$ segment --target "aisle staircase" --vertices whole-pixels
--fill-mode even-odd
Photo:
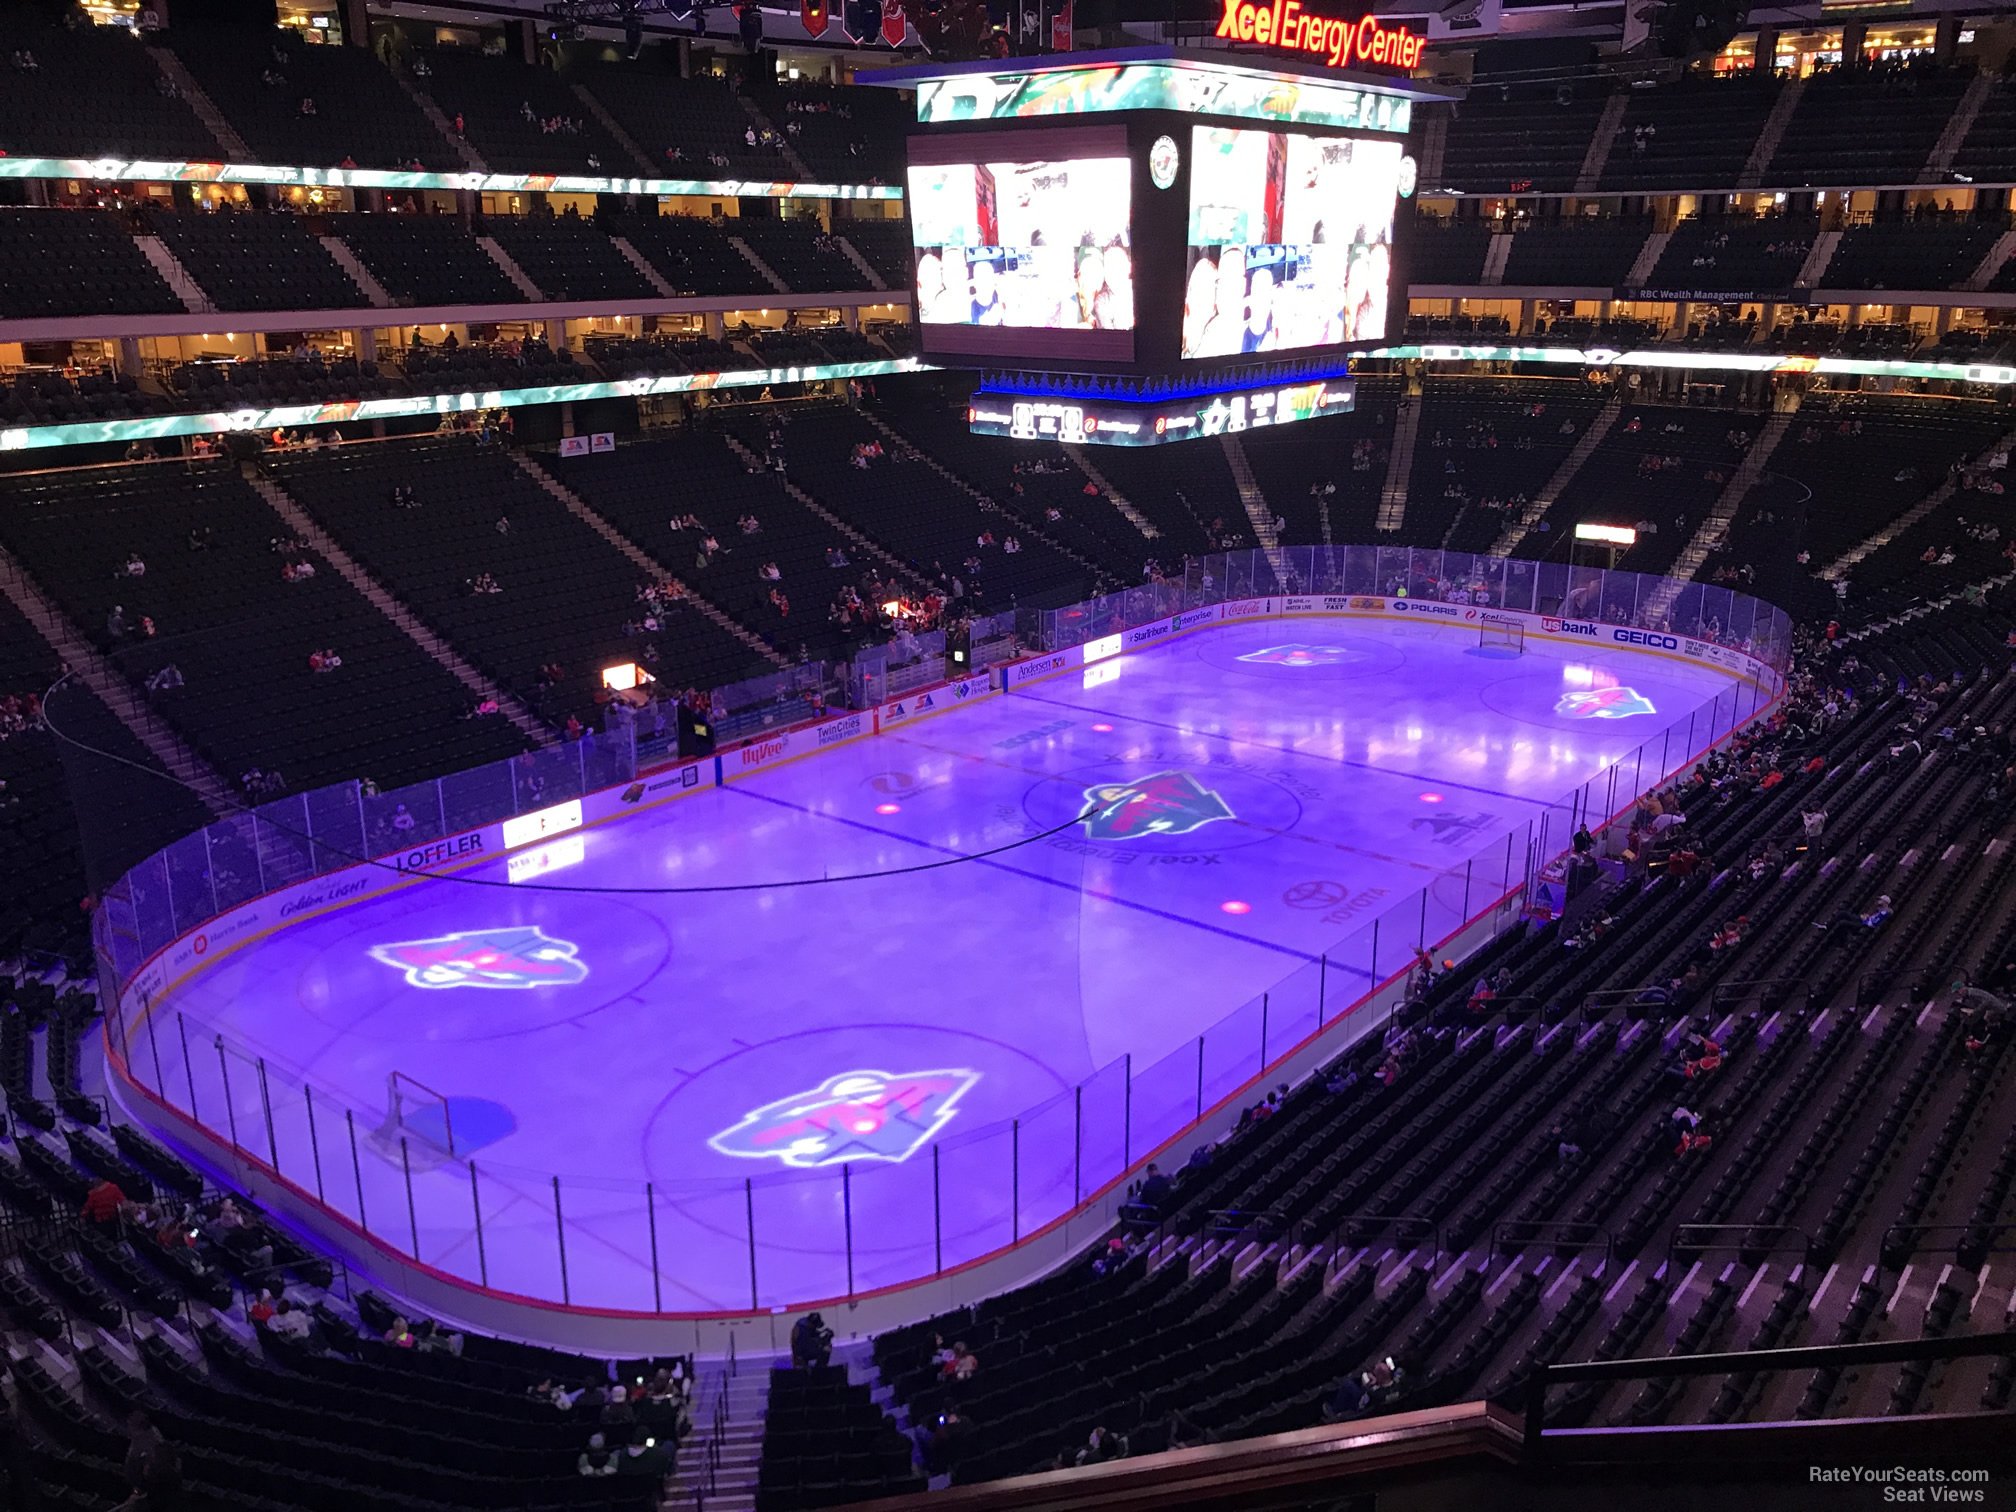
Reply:
[[[1916,524],[1949,498],[1956,490],[1956,477],[1949,475],[1920,502],[1844,552],[1841,556],[1819,568],[1816,575],[1829,582],[1839,581],[1858,563]],[[1978,454],[1975,460],[1977,465],[1986,457],[1997,453],[2008,454],[2016,445],[2016,430],[2011,430]]]
[[[1016,533],[1038,541],[1097,576],[1100,571],[1099,564],[1028,519],[1006,508],[985,491],[975,486],[932,454],[917,446],[875,412],[862,408],[857,412],[894,447],[914,456],[949,484],[972,499],[981,511],[1011,522]]]
[[[265,477],[250,477],[251,487],[285,524],[293,536],[305,543],[380,613],[480,700],[494,701],[499,711],[521,732],[544,749],[557,748],[558,738],[522,701],[483,674],[384,587],[279,484]]]
[[[526,300],[534,302],[545,302],[545,295],[493,237],[479,236],[476,241],[478,245]]]
[[[1708,513],[1646,605],[1648,622],[1656,623],[1667,615],[1676,599],[1713,550],[1725,538],[1738,507],[1765,472],[1769,460],[1796,418],[1791,410],[1772,414],[1722,489]]]
[[[1563,459],[1545,485],[1535,494],[1519,517],[1510,521],[1489,550],[1493,556],[1508,556],[1547,512],[1608,434],[1622,411],[1623,391],[1614,387],[1609,398],[1585,427],[1581,436]]]
[[[1493,232],[1490,238],[1480,276],[1480,283],[1489,286],[1502,285],[1513,242],[1513,234],[1508,232]]]
[[[510,459],[535,483],[622,554],[653,583],[675,582],[681,587],[682,600],[775,666],[787,666],[790,662],[753,633],[687,585],[672,570],[658,561],[568,486],[519,452],[510,452]]]
[[[487,175],[490,171],[487,163],[465,137],[456,133],[450,120],[431,96],[414,84],[404,72],[394,70],[395,80],[403,91],[448,143],[469,171]]]
[[[771,474],[783,490],[817,517],[837,531],[861,553],[869,555],[904,581],[919,587],[929,586],[921,575],[896,556],[829,509],[814,496],[786,476]],[[753,471],[768,471],[766,461],[729,430],[723,429],[719,434],[727,446]]]
[[[658,175],[662,166],[654,160],[595,96],[583,84],[571,83],[571,91],[589,113],[611,136],[635,165],[635,171],[648,177]]]
[[[705,1512],[754,1512],[771,1371],[788,1357],[759,1355],[698,1361],[693,1413],[694,1429],[680,1446],[675,1471],[677,1489],[662,1506]]]
[[[678,292],[636,248],[627,238],[619,235],[611,235],[610,240],[612,245],[653,288],[661,297],[678,298]]]
[[[369,305],[375,308],[391,308],[395,302],[384,287],[346,244],[336,236],[325,235],[318,238],[319,243],[358,288]]]
[[[1757,189],[1761,184],[1764,172],[1783,139],[1786,130],[1807,86],[1804,78],[1790,81],[1783,86],[1738,177],[1737,188],[1745,190]]]
[[[787,293],[792,292],[785,280],[740,236],[729,235],[727,241],[765,281],[775,293]]]
[[[1403,524],[1423,401],[1420,396],[1411,394],[1402,398],[1397,409],[1394,433],[1376,519],[1376,529],[1382,534],[1400,531]]]
[[[1440,185],[1443,177],[1450,118],[1450,108],[1426,110],[1422,138],[1419,177],[1422,186]]]
[[[0,547],[0,591],[58,655],[67,670],[120,719],[167,773],[188,788],[212,813],[223,817],[240,807],[228,783],[151,709],[126,675],[90,643],[39,588],[9,551]]]
[[[225,161],[244,163],[257,162],[258,158],[226,119],[179,58],[168,46],[149,46],[143,50],[154,62],[158,70],[174,87],[176,92],[218,143]]]
[[[1239,438],[1229,433],[1221,436],[1221,445],[1241,501],[1254,532],[1255,538],[1270,564],[1277,583],[1285,585],[1289,582],[1289,561],[1281,549],[1277,532],[1274,527],[1274,514],[1262,491]]]
[[[1816,238],[1794,280],[1794,289],[1811,289],[1819,286],[1843,238],[1843,231],[1837,230],[1822,231]]]
[[[216,306],[159,236],[139,235],[133,239],[141,253],[167,284],[189,313],[196,314],[216,313]]]
[[[1592,193],[1598,188],[1606,165],[1620,134],[1626,110],[1631,96],[1628,90],[1616,90],[1609,96],[1590,140],[1574,186],[1576,193]]]
[[[1983,107],[2001,81],[1994,71],[1982,70],[1973,77],[1941,132],[1918,179],[1921,184],[1944,184],[1950,181],[1953,163]]]
[[[1096,466],[1083,445],[1067,445],[1061,447],[1065,452],[1108,501],[1147,539],[1159,538],[1160,532],[1110,481]]]

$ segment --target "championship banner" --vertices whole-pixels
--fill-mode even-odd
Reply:
[[[828,30],[830,19],[824,0],[801,0],[801,23],[808,37],[815,39],[822,37]]]
[[[1073,0],[1060,0],[1051,20],[1049,47],[1052,52],[1068,52],[1072,49],[1074,29]]]
[[[901,48],[907,34],[907,22],[903,6],[895,0],[886,0],[882,7],[880,31],[882,39],[890,48]]]
[[[877,0],[843,0],[841,22],[843,34],[851,41],[864,45],[870,42],[879,34],[883,21],[882,7]]]

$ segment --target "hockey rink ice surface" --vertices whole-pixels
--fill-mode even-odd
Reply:
[[[1523,656],[1478,647],[1475,628],[1361,619],[1229,623],[885,732],[568,837],[581,858],[516,887],[434,879],[278,930],[195,975],[162,1006],[154,1046],[174,1098],[263,1157],[271,1142],[284,1174],[403,1253],[500,1291],[611,1310],[741,1310],[840,1296],[853,1291],[910,1280],[993,1251],[1055,1218],[1188,1121],[1260,1068],[1355,1000],[1522,879],[1531,839],[1549,855],[1567,845],[1578,791],[1597,822],[1746,717],[1761,694],[1725,674],[1671,657],[1527,638]],[[379,1133],[393,1071],[445,1096],[461,1164],[408,1137],[415,1200],[409,1213],[398,1144]],[[506,963],[495,985],[429,972],[427,956],[451,936]],[[748,891],[580,894],[542,887],[683,888],[789,882]],[[1014,845],[996,856],[903,875],[848,879]],[[422,1097],[406,1107],[416,1131],[440,1116]],[[504,858],[464,875],[503,882]]]

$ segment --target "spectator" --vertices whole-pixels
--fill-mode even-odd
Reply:
[[[1150,1162],[1135,1194],[1135,1201],[1144,1207],[1152,1209],[1158,1216],[1162,1215],[1174,1194],[1174,1185],[1168,1176],[1161,1172],[1157,1163]]]
[[[308,1314],[295,1308],[289,1300],[283,1297],[275,1305],[274,1314],[267,1322],[268,1331],[277,1336],[299,1342],[306,1342],[311,1336],[313,1325],[312,1320]]]
[[[822,1368],[829,1364],[834,1334],[825,1324],[821,1313],[814,1312],[799,1320],[793,1327],[791,1334],[791,1349],[794,1366],[801,1369]]]
[[[394,1315],[383,1336],[383,1341],[396,1348],[405,1349],[415,1349],[418,1342],[407,1319],[400,1315]]]
[[[641,1440],[633,1439],[617,1458],[617,1474],[641,1479],[648,1478],[663,1480],[671,1468],[669,1458],[652,1437]]]
[[[1127,1457],[1129,1448],[1127,1438],[1102,1426],[1096,1426],[1089,1435],[1085,1447],[1076,1455],[1076,1463],[1081,1466],[1100,1464]]]
[[[125,1463],[127,1481],[132,1493],[114,1512],[171,1512],[184,1506],[180,1459],[175,1449],[160,1435],[143,1412],[134,1410],[127,1419],[129,1442]]]
[[[605,1436],[599,1432],[591,1435],[587,1447],[577,1459],[577,1473],[584,1477],[614,1476],[618,1472],[615,1459],[606,1446]]]
[[[81,1210],[82,1217],[91,1223],[103,1226],[120,1218],[130,1205],[129,1200],[115,1181],[106,1176],[90,1187]]]

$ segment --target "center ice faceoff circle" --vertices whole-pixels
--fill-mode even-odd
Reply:
[[[1187,759],[1180,753],[1146,752],[1123,760],[1080,767],[1033,784],[1024,795],[1024,811],[1033,823],[1046,830],[1077,817],[1079,823],[1064,834],[1074,840],[1100,845],[1150,846],[1171,852],[1221,851],[1264,842],[1295,827],[1304,813],[1301,799],[1276,777],[1238,764]]]

